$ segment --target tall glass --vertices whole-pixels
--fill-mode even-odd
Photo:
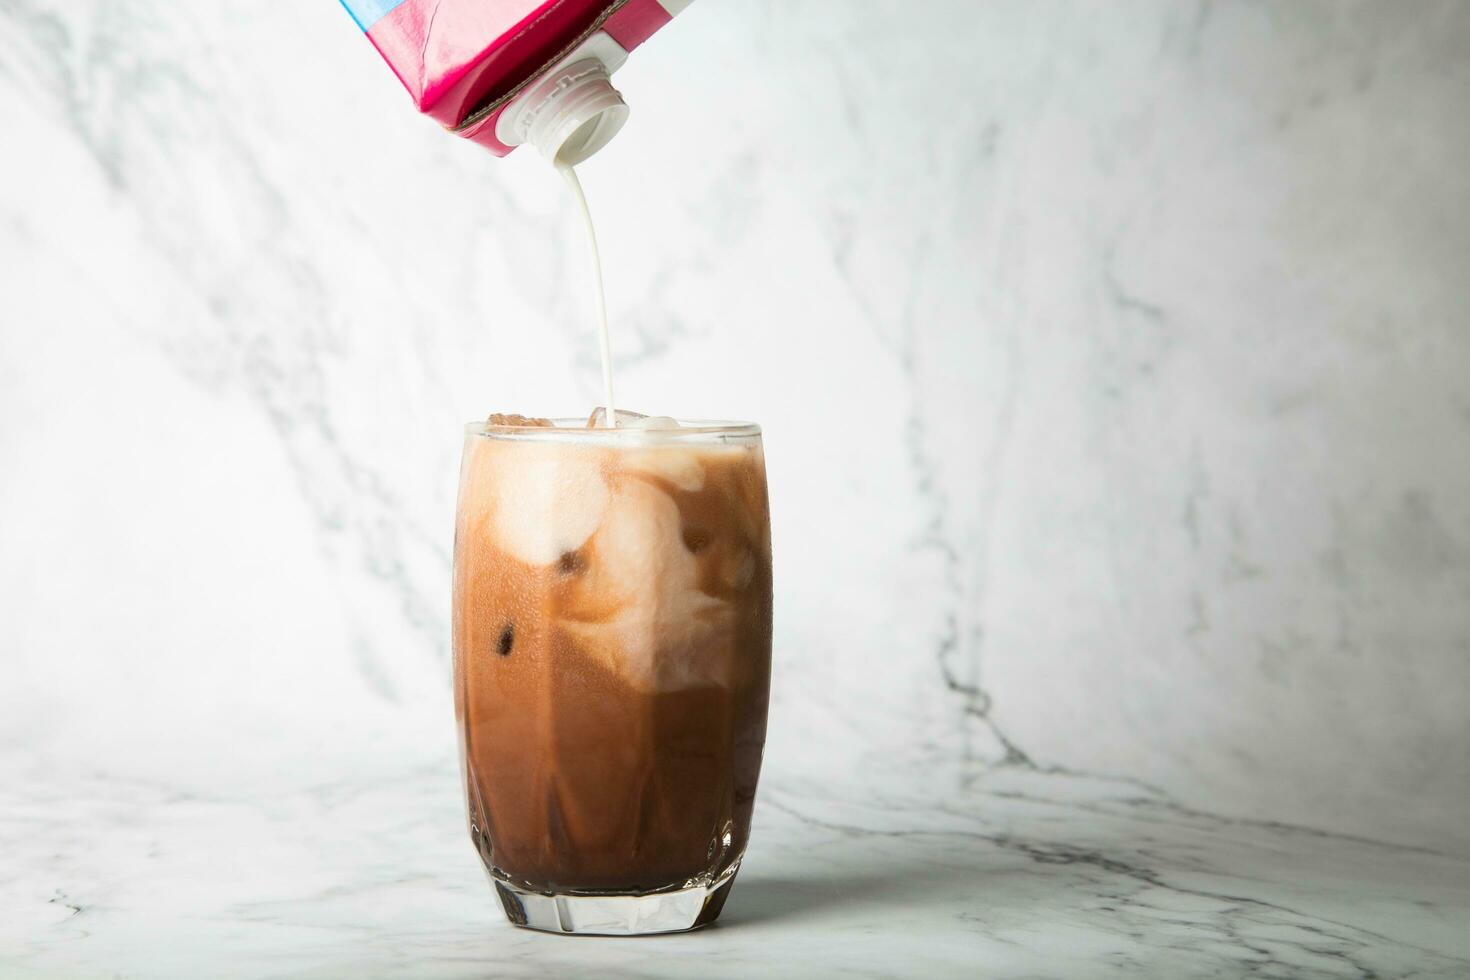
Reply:
[[[475,424],[467,428],[458,504],[454,568],[455,699],[471,837],[509,919],[517,925],[564,933],[639,934],[688,930],[717,918],[745,851],[765,735],[769,692],[772,590],[768,503],[760,429],[749,423],[682,422],[680,429],[588,428],[583,421],[519,425]]]

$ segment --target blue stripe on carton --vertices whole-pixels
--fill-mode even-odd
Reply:
[[[380,19],[404,2],[404,0],[340,0],[343,6],[363,31],[367,31]]]

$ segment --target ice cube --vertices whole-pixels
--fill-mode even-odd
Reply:
[[[617,428],[625,429],[662,430],[680,428],[679,424],[674,418],[663,416],[648,416],[640,413],[619,409],[616,413]],[[587,428],[600,428],[606,425],[606,409],[600,405],[592,411],[587,423]]]
[[[492,426],[527,427],[552,427],[553,423],[550,419],[531,417],[515,414],[492,413],[486,422]]]
[[[620,458],[620,466],[627,471],[647,474],[666,481],[678,489],[687,492],[698,492],[703,488],[705,480],[705,468],[698,454],[689,449],[675,445],[651,445],[644,447],[632,447]]]
[[[679,424],[674,418],[663,416],[640,416],[624,422],[619,412],[619,427],[644,430],[669,430],[681,428]]]
[[[491,447],[496,451],[488,469],[494,501],[491,526],[496,545],[527,564],[546,567],[559,561],[562,555],[581,549],[600,524],[610,496],[597,452],[589,448],[526,444]]]

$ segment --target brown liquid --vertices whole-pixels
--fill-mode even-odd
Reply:
[[[759,445],[700,446],[524,440],[495,438],[495,427],[469,436],[462,475],[455,555],[455,687],[472,836],[491,875],[540,891],[646,892],[715,879],[738,860],[746,845],[766,726],[771,626],[771,575],[764,465]]]

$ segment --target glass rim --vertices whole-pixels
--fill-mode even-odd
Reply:
[[[488,419],[467,423],[464,427],[466,435],[497,439],[536,441],[585,441],[640,444],[690,441],[733,442],[755,441],[761,438],[762,430],[757,423],[743,421],[700,419],[674,419],[680,426],[675,429],[650,429],[626,427],[610,428],[602,426],[589,429],[586,417],[574,418],[548,418],[552,426],[491,424]]]

